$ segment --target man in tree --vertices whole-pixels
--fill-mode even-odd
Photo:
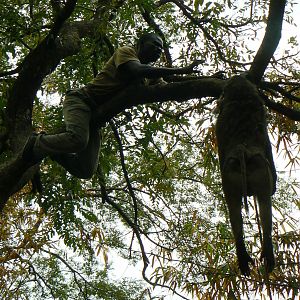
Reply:
[[[39,162],[48,155],[62,166],[73,175],[79,178],[87,179],[92,176],[97,166],[100,143],[99,126],[94,122],[95,116],[95,112],[101,104],[111,99],[130,84],[140,83],[146,78],[153,79],[175,74],[189,74],[195,72],[194,68],[200,63],[196,61],[187,67],[179,68],[154,67],[147,64],[158,61],[162,52],[163,46],[163,42],[161,38],[155,34],[151,33],[147,33],[140,37],[135,47],[124,46],[117,49],[113,55],[108,61],[101,72],[95,77],[93,81],[81,88],[67,92],[63,105],[63,113],[66,126],[66,131],[58,134],[33,134],[27,141],[23,150],[22,157],[28,164],[33,165]]]

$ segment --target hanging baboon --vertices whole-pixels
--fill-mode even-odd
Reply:
[[[272,212],[271,195],[273,195],[276,189],[276,170],[274,165],[270,141],[267,132],[266,117],[264,103],[258,92],[257,88],[244,75],[232,77],[226,85],[221,99],[219,105],[219,114],[216,125],[216,134],[218,146],[219,158],[223,189],[228,207],[231,225],[235,240],[238,262],[241,273],[248,276],[250,274],[249,263],[253,264],[253,260],[246,251],[243,235],[243,224],[241,211],[242,199],[244,199],[245,208],[248,209],[247,204],[247,196],[255,196],[258,200],[260,215],[260,220],[263,236],[261,259],[264,259],[267,272],[271,272],[275,264],[272,241]]]

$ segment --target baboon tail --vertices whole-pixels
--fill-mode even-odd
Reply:
[[[271,167],[269,162],[266,158],[264,161],[265,161],[265,170],[266,172],[265,177],[267,178],[269,187],[270,187],[270,196],[274,194],[274,176],[273,178]]]
[[[242,189],[244,205],[247,215],[249,212],[249,208],[247,198],[247,178],[246,161],[245,152],[246,150],[244,146],[240,146],[239,149],[238,153],[240,162],[241,172]]]

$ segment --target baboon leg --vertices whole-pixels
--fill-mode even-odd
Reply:
[[[259,206],[260,220],[263,235],[261,259],[265,259],[266,268],[267,272],[271,272],[274,269],[275,263],[272,240],[272,210],[271,197],[273,186],[273,180],[272,171],[265,157],[257,155],[251,158],[251,165],[256,168],[252,173],[249,179],[250,183],[255,189],[255,193],[257,197]]]
[[[263,235],[263,239],[261,259],[265,261],[266,267],[267,272],[270,273],[274,269],[275,263],[272,240],[272,211],[271,200],[270,195],[265,194],[261,194],[257,196],[259,205],[260,217]]]
[[[236,249],[239,267],[242,274],[249,277],[250,273],[249,262],[253,264],[253,261],[247,252],[243,236],[243,223],[241,211],[242,199],[240,195],[232,194],[225,194],[225,195],[229,211],[229,215],[232,229],[235,240]]]
[[[247,276],[250,275],[249,262],[253,263],[252,259],[247,253],[244,241],[243,234],[243,223],[241,211],[242,206],[243,182],[241,171],[241,166],[239,158],[231,158],[227,160],[225,165],[224,170],[222,181],[223,181],[223,188],[229,211],[229,215],[232,229],[235,240],[237,254],[239,266],[241,273]]]

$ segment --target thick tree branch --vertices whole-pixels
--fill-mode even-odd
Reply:
[[[70,16],[74,9],[76,4],[76,0],[69,0],[60,11],[56,18],[52,27],[48,34],[40,44],[28,54],[18,68],[19,75],[14,81],[9,91],[8,95],[6,111],[6,126],[9,130],[6,135],[9,140],[10,148],[17,156],[24,144],[27,136],[32,130],[31,117],[34,99],[45,77],[56,69],[61,60],[80,51],[80,42],[82,37],[90,36],[94,36],[100,20],[68,23],[65,22]],[[36,167],[30,168],[19,158],[15,158],[3,165],[0,171],[1,176],[0,183],[0,211],[6,202],[9,196],[22,187],[32,176],[36,172]]]
[[[281,37],[281,33],[284,14],[286,0],[270,0],[268,20],[264,38],[258,51],[254,59],[250,69],[250,74],[253,81],[257,83],[261,80],[266,69],[277,47]]]
[[[106,122],[116,115],[124,110],[140,104],[155,103],[159,103],[171,101],[178,101],[180,102],[195,98],[210,97],[219,97],[222,91],[226,81],[218,79],[200,79],[198,80],[193,80],[185,82],[177,82],[164,85],[144,86],[137,86],[135,85],[127,87],[124,91],[120,92],[117,96],[100,106],[97,110],[97,120],[100,122]]]
[[[51,34],[56,37],[57,36],[65,21],[70,17],[76,6],[77,0],[68,0],[64,6],[58,13],[56,17],[50,33]]]
[[[188,80],[190,81],[172,83],[164,85],[146,86],[138,86],[134,85],[128,87],[114,98],[100,106],[97,110],[97,122],[102,123],[102,124],[109,121],[115,116],[126,109],[129,109],[137,105],[153,103],[161,103],[169,101],[185,101],[189,99],[205,97],[219,97],[227,80],[208,78],[209,79]],[[15,187],[24,174],[28,167],[20,158],[18,158],[11,162],[10,162],[0,170],[0,210],[3,208],[9,196],[16,191]],[[278,103],[275,103],[267,99],[265,104],[269,107],[286,115],[293,120],[299,120],[299,113]]]
[[[31,129],[31,114],[34,98],[45,77],[53,71],[63,59],[76,53],[80,50],[80,41],[82,37],[94,35],[95,31],[94,29],[99,25],[99,21],[93,21],[89,22],[77,22],[70,24],[66,24],[62,29],[58,38],[54,38],[53,35],[49,35],[31,52],[27,56],[24,60],[18,76],[11,88],[9,94],[6,113],[9,121],[8,127],[10,128],[10,136],[15,138],[15,135],[25,138]],[[14,140],[11,144],[13,151],[17,152],[24,141]]]
[[[22,160],[20,156],[10,161],[9,161],[1,166],[0,173],[0,211],[1,213],[9,197],[20,189],[29,181],[32,176],[27,174],[34,174],[38,167],[37,165],[29,168],[28,164]]]

